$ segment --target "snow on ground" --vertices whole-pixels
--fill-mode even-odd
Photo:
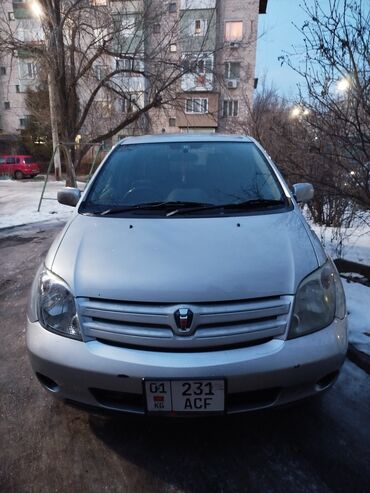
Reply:
[[[34,180],[30,181],[24,180],[17,181],[11,180],[0,180],[0,229],[43,221],[67,221],[73,212],[73,208],[58,203],[56,199],[57,197],[57,191],[65,186],[64,182],[59,182],[51,181],[47,183],[44,197],[51,200],[43,200],[41,205],[40,212],[37,212],[38,205],[41,195],[44,182]]]
[[[339,229],[335,228],[319,226],[311,223],[311,227],[317,235],[326,250],[331,256],[333,258],[342,258],[363,264],[370,265],[370,222],[367,220],[361,222],[355,227]]]
[[[349,282],[344,280],[343,284],[346,294],[348,317],[349,341],[355,345],[360,350],[366,353],[370,356],[370,288],[357,283]]]

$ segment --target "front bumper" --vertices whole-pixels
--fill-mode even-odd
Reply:
[[[111,346],[95,341],[84,343],[56,335],[42,328],[38,322],[28,322],[27,344],[33,369],[44,386],[56,396],[69,401],[108,410],[145,414],[145,407],[142,386],[142,378],[161,379],[180,378],[184,379],[222,377],[227,380],[226,413],[234,413],[286,404],[322,392],[332,385],[345,358],[347,347],[347,320],[335,320],[329,327],[315,333],[291,340],[274,339],[266,343],[250,347],[218,351],[188,353],[148,351]]]

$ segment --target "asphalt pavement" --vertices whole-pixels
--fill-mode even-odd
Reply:
[[[27,295],[35,272],[60,226],[40,224],[0,232],[0,337],[0,492],[121,492],[216,493],[239,492],[258,493],[342,492],[351,493],[370,493],[370,376],[350,361],[346,362],[336,385],[320,399],[305,402],[293,407],[227,418],[172,420],[123,417],[97,417],[66,406],[48,395],[33,376],[25,348],[25,324]]]

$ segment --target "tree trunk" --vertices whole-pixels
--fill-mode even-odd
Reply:
[[[49,99],[50,103],[50,116],[52,136],[53,147],[54,157],[54,161],[55,177],[56,181],[61,181],[61,163],[59,143],[58,124],[57,116],[58,112],[55,91],[55,82],[52,74],[49,71],[48,78]]]

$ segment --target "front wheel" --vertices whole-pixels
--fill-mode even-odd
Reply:
[[[14,176],[16,180],[20,180],[23,179],[23,174],[20,170],[16,170],[18,171],[15,171]]]

